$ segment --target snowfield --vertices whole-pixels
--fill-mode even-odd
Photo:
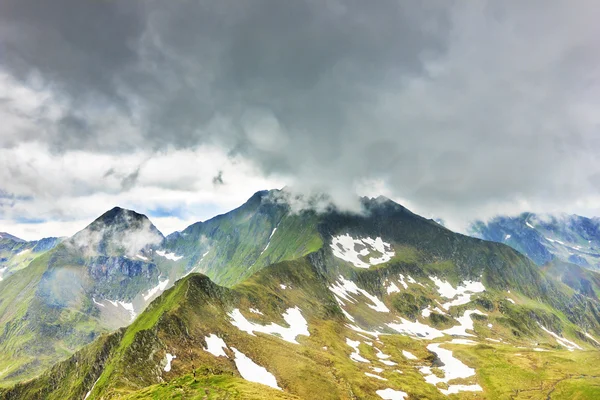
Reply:
[[[130,316],[130,320],[133,321],[137,315],[137,314],[134,309],[134,307],[132,303],[127,303],[122,301],[118,301],[118,304],[122,307],[129,312]]]
[[[466,330],[474,330],[474,325],[470,315],[474,315],[472,314],[487,315],[477,310],[466,310],[462,317],[457,317],[456,319],[460,324],[460,325],[441,331],[448,335],[461,336],[474,336],[474,335],[466,332]]]
[[[441,296],[452,300],[441,305],[443,309],[447,310],[451,307],[467,304],[471,301],[471,295],[475,293],[480,293],[485,291],[485,287],[481,282],[471,281],[464,281],[455,289],[450,283],[435,276],[429,276],[436,286],[439,294]]]
[[[281,390],[277,383],[275,376],[270,373],[263,367],[257,364],[244,354],[233,347],[231,349],[235,355],[234,361],[238,370],[243,378],[249,381],[266,385],[276,389]]]
[[[143,295],[144,300],[147,301],[152,298],[163,292],[167,286],[169,282],[169,278],[163,281],[159,281],[158,285],[152,288],[148,291],[146,295]]]
[[[158,250],[157,249],[156,254],[165,258],[173,261],[177,261],[184,257],[182,256],[178,256],[174,253],[168,253],[164,251]]]
[[[298,307],[287,309],[283,316],[284,320],[289,326],[288,328],[272,323],[266,326],[248,321],[238,309],[234,309],[229,315],[231,324],[235,326],[242,331],[254,336],[254,332],[259,332],[274,335],[279,335],[282,339],[291,343],[298,344],[295,338],[299,335],[310,336],[308,329],[308,324],[304,317],[302,316],[301,311]]]
[[[392,390],[394,389],[388,388],[387,389],[379,390],[376,391],[376,394],[380,397],[385,400],[404,400],[408,394],[402,391]]]
[[[373,238],[368,237],[364,238],[354,238],[348,234],[343,235],[334,236],[330,245],[334,256],[351,263],[358,268],[367,268],[390,261],[395,254],[390,243],[384,242],[381,237]],[[370,257],[366,260],[367,256],[374,252],[381,254],[379,257]],[[357,246],[360,250],[356,250]]]
[[[223,356],[227,358],[228,357],[224,350],[227,346],[223,339],[214,334],[210,334],[210,336],[205,337],[206,345],[208,346],[204,350],[212,354],[217,357]]]
[[[333,292],[341,307],[346,301],[354,304],[357,300],[351,296],[354,295],[362,294],[370,300],[372,304],[366,304],[375,311],[388,313],[390,311],[380,299],[366,291],[358,287],[353,281],[347,280],[343,277],[339,276],[337,281],[334,285],[329,287],[330,291]]]
[[[441,378],[432,373],[431,367],[421,367],[420,371],[425,377],[425,381],[435,386],[439,383],[447,383],[454,379],[465,379],[475,375],[475,370],[469,367],[457,359],[453,357],[452,351],[441,348],[439,343],[427,345],[428,350],[436,354],[439,359],[444,365],[438,368],[443,371],[445,377]],[[484,391],[479,384],[472,385],[448,385],[447,389],[438,388],[444,395],[454,394],[463,391]]]

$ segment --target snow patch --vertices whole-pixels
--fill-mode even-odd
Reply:
[[[377,331],[368,331],[362,328],[355,325],[347,325],[348,328],[356,332],[367,334],[372,336],[376,337],[385,334]]]
[[[132,303],[127,303],[120,301],[118,301],[118,304],[130,313],[130,320],[133,321],[137,315],[135,311]]]
[[[269,372],[263,367],[257,364],[244,354],[233,347],[231,348],[235,355],[234,361],[241,376],[246,380],[266,385],[276,389],[281,390],[277,383],[275,376]]]
[[[388,312],[390,311],[380,299],[372,295],[365,290],[358,287],[353,281],[347,280],[343,277],[339,276],[337,281],[334,285],[329,287],[330,291],[334,293],[340,305],[343,305],[345,301],[355,303],[356,299],[351,296],[361,294],[368,298],[373,304],[366,304],[374,310],[380,312]]]
[[[390,294],[400,292],[400,290],[394,282],[392,282],[386,287],[387,294]]]
[[[474,315],[472,314],[487,315],[477,310],[466,310],[462,317],[455,318],[460,324],[459,326],[455,326],[451,328],[447,329],[442,332],[448,335],[465,336],[474,336],[474,335],[467,333],[466,330],[474,330],[474,325],[470,315]]]
[[[511,238],[511,235],[510,234],[506,234],[504,238],[504,242],[505,241]]]
[[[382,359],[387,359],[391,357],[391,356],[384,353],[378,348],[374,348],[377,350],[377,355],[376,353],[377,358]]]
[[[412,322],[400,317],[400,323],[388,323],[387,326],[394,330],[398,332],[403,333],[415,338],[422,339],[426,339],[431,340],[439,337],[443,337],[444,333],[434,328],[416,321],[417,322]]]
[[[259,332],[274,335],[279,335],[282,339],[291,343],[298,344],[295,338],[299,335],[310,336],[308,329],[308,323],[302,315],[301,310],[297,307],[287,309],[283,316],[284,320],[289,326],[287,328],[274,323],[266,326],[248,321],[242,314],[238,308],[229,313],[229,317],[232,318],[231,324],[235,326],[242,331],[254,336],[254,332]]]
[[[370,268],[371,266],[381,264],[390,261],[395,254],[390,243],[385,242],[379,237],[373,239],[369,237],[361,238],[354,238],[348,234],[332,237],[332,242],[330,245],[334,256],[351,263],[356,267],[361,268]],[[369,257],[368,262],[363,260],[373,251],[380,253],[381,257]],[[359,251],[355,250],[357,246],[362,249]]]
[[[163,281],[159,281],[158,285],[149,290],[146,295],[143,295],[144,300],[147,301],[154,296],[164,291],[169,282],[169,278]]]
[[[431,372],[431,367],[424,367],[420,368],[420,372],[425,376],[425,381],[435,386],[439,383],[443,383],[448,384],[449,381],[456,379],[463,379],[471,377],[475,375],[475,370],[469,367],[457,359],[453,357],[452,351],[441,348],[439,343],[427,345],[428,350],[436,354],[439,359],[444,365],[438,368],[445,374],[442,379]],[[446,395],[453,394],[463,391],[482,391],[483,389],[477,384],[473,385],[448,385],[447,389],[438,388],[440,392]]]
[[[570,351],[574,351],[575,349],[582,350],[583,350],[580,346],[573,342],[560,336],[557,334],[545,328],[545,327],[538,323],[539,326],[547,333],[554,337],[558,343],[565,347]]]
[[[408,394],[402,391],[392,390],[394,389],[388,388],[387,389],[377,390],[376,393],[378,396],[385,400],[404,400]]]
[[[417,360],[418,358],[413,354],[405,350],[402,350],[402,353],[404,357],[410,360]]]
[[[178,256],[174,253],[168,253],[164,251],[158,250],[156,252],[158,255],[173,261],[177,261],[184,257],[182,256]]]
[[[84,396],[84,400],[85,400],[89,397],[96,385],[100,379],[100,377],[98,377],[98,378],[94,383],[90,390],[87,392],[85,398]]]
[[[265,315],[262,312],[257,309],[253,308],[250,308],[249,311],[255,314],[261,315]]]
[[[282,290],[283,290],[287,289],[287,286],[283,284],[281,284],[279,285]]]
[[[447,303],[441,304],[442,308],[446,310],[453,306],[465,305],[471,301],[471,294],[478,293],[485,291],[485,287],[481,282],[471,281],[463,281],[456,289],[448,282],[433,276],[428,276],[434,283],[437,286],[438,292],[441,296],[453,300]]]
[[[217,357],[222,356],[228,358],[224,350],[224,349],[228,348],[226,344],[223,339],[214,334],[210,334],[210,336],[205,337],[206,345],[208,346],[204,350],[212,354]]]
[[[572,248],[576,250],[580,250],[579,249],[569,246],[565,245],[565,243],[559,240],[552,239],[547,237],[545,237],[545,239],[552,243],[557,243],[562,245],[568,247]]]
[[[269,241],[265,247],[261,252],[260,255],[262,255],[268,248],[270,244],[271,239],[276,231],[277,229],[277,227],[275,227],[269,237]]]
[[[340,307],[342,312],[350,321],[355,322],[355,321],[354,317],[347,312],[343,307],[342,309],[342,304],[340,304]],[[339,304],[339,299],[336,298],[336,299],[338,302]]]
[[[513,299],[509,298],[507,298],[505,299],[513,304],[517,304],[516,303]]]
[[[105,307],[105,305],[101,303],[96,301],[95,298],[92,298],[94,304],[95,304],[101,307]]]
[[[346,338],[346,344],[354,349],[354,352],[350,354],[350,359],[356,362],[370,363],[371,362],[360,355],[359,347],[360,343],[359,341],[354,341],[348,338]]]
[[[136,258],[142,259],[141,260],[147,261],[150,260],[146,257],[140,254],[138,254],[137,253]]]
[[[371,373],[365,372],[364,374],[369,377],[375,378],[383,381],[387,381],[387,379]]]
[[[166,353],[166,364],[163,371],[168,372],[171,370],[171,363],[176,357],[176,356],[169,353]]]
[[[102,301],[107,301],[115,307],[117,308],[121,307],[130,313],[130,320],[133,321],[137,315],[134,309],[134,307],[132,303],[127,303],[122,301],[116,300],[105,299]],[[95,303],[101,306],[105,306],[97,302],[93,299],[94,303]]]
[[[600,345],[600,342],[599,342],[593,337],[588,333],[587,332],[583,334],[585,335],[585,336],[592,340],[596,343]]]

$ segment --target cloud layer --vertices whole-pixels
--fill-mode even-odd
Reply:
[[[212,203],[217,212],[266,185],[290,184],[296,188],[326,190],[342,205],[354,192],[384,193],[427,215],[438,215],[456,224],[467,219],[523,210],[598,213],[600,168],[596,153],[600,146],[598,106],[600,102],[600,28],[595,17],[600,9],[597,2],[429,2],[422,4],[400,1],[255,1],[111,2],[0,0],[0,26],[0,118],[6,122],[0,128],[1,173],[0,220],[17,226],[19,218],[42,218],[50,221],[88,218],[120,201],[171,219],[168,211],[193,206],[183,219],[198,217],[193,211]]]

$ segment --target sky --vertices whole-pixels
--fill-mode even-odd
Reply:
[[[28,239],[73,234],[115,204],[147,214],[164,234],[239,206],[257,190],[288,186],[299,192],[328,192],[339,206],[351,208],[356,194],[374,196],[383,194],[427,217],[443,218],[451,228],[462,230],[470,220],[524,211],[600,215],[600,24],[596,24],[600,9],[598,1],[390,1],[336,0],[162,1],[0,0],[0,230]]]

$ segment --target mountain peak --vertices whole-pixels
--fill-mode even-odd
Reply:
[[[87,255],[100,255],[117,256],[124,255],[133,256],[145,248],[160,244],[164,238],[162,234],[145,215],[137,212],[119,207],[115,207],[100,216],[84,229],[72,237],[68,242],[83,249]]]
[[[122,208],[118,206],[116,206],[103,214],[94,221],[101,221],[105,224],[120,223],[133,220],[140,220],[149,219],[145,215],[136,212],[132,210]]]
[[[0,232],[0,240],[3,239],[7,239],[11,240],[15,242],[25,242],[25,240],[19,238],[6,232]]]

